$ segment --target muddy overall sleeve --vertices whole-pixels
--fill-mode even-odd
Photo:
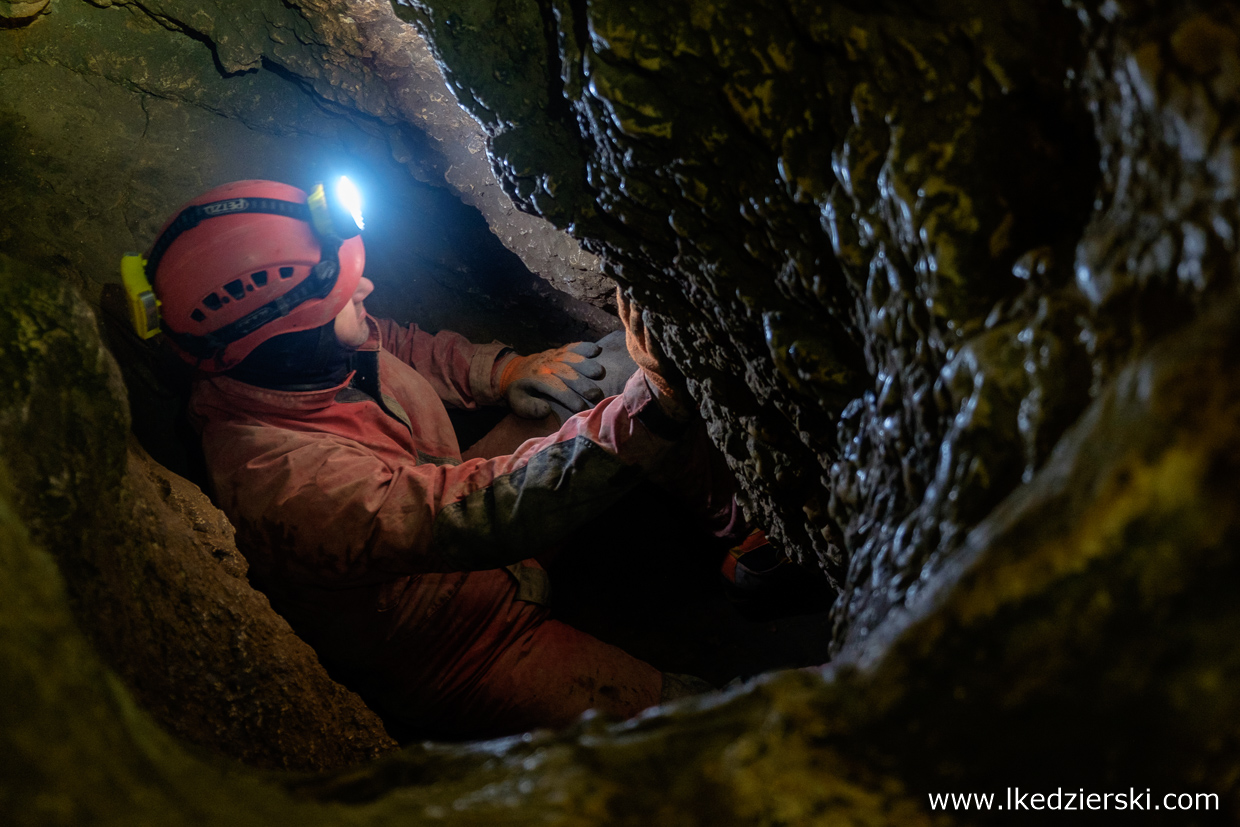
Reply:
[[[472,409],[477,406],[497,404],[502,399],[493,376],[496,359],[510,349],[501,344],[475,345],[459,334],[446,331],[435,334],[424,332],[415,325],[401,326],[390,320],[376,319],[380,331],[382,347],[413,368],[430,382],[442,401],[449,407]]]
[[[659,435],[646,424],[647,412],[656,406],[640,373],[629,381],[624,393],[568,420],[556,434],[524,443],[514,454],[488,459],[474,459],[459,465],[385,461],[353,440],[330,433],[291,433],[287,429],[260,428],[210,438],[212,475],[229,511],[243,521],[246,534],[259,536],[284,575],[345,586],[383,581],[393,573],[478,570],[502,567],[532,557],[614,503],[670,452],[676,443]]]

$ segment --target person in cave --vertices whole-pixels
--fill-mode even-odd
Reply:
[[[639,308],[619,297],[628,350],[639,366],[615,396],[600,400],[598,345],[579,343],[524,357],[499,344],[476,345],[451,332],[432,334],[367,315],[360,213],[347,189],[336,199],[319,185],[310,193],[271,181],[243,181],[217,187],[190,202],[167,223],[145,259],[132,257],[125,275],[140,332],[161,327],[174,350],[197,369],[189,414],[200,431],[215,499],[236,527],[253,582],[330,666],[355,677],[379,712],[418,732],[449,736],[481,736],[566,724],[591,707],[624,718],[657,703],[707,687],[696,679],[671,675],[549,616],[544,561],[572,532],[609,507],[645,476],[691,501],[720,537],[761,537],[745,529],[725,474],[711,473],[683,384],[646,331]],[[552,401],[571,412],[545,437],[461,453],[446,409],[506,403],[524,417],[544,417]]]

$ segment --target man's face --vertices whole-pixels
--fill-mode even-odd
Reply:
[[[364,345],[369,337],[369,328],[365,321],[364,299],[374,290],[374,284],[368,279],[362,276],[350,301],[335,318],[334,329],[337,339],[343,346],[356,349]]]

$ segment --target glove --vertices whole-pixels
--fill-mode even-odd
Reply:
[[[500,371],[499,391],[507,400],[512,411],[520,417],[540,420],[551,412],[550,399],[574,412],[586,410],[602,399],[604,394],[594,380],[601,379],[605,374],[605,368],[594,359],[602,350],[598,345],[586,342],[580,342],[528,356],[511,355],[496,368]]]
[[[627,348],[631,356],[643,373],[659,407],[670,419],[682,423],[687,422],[694,417],[695,408],[685,386],[683,375],[668,360],[646,326],[642,309],[634,302],[628,301],[619,287],[617,293],[618,312],[625,328]]]

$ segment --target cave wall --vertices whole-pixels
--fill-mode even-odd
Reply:
[[[970,529],[1041,467],[1060,435],[1123,364],[1235,285],[1234,13],[1212,4],[893,2],[880,3],[710,2],[684,7],[658,3],[396,0],[399,13],[423,27],[463,105],[487,128],[502,181],[518,203],[574,233],[634,295],[664,320],[659,332],[743,486],[748,514],[800,556],[820,563],[842,588],[833,630],[838,647],[864,636],[959,550]]]
[[[187,741],[268,768],[323,770],[352,765],[396,748],[377,716],[355,695],[332,681],[312,651],[245,581],[246,564],[234,545],[232,526],[197,487],[151,460],[130,434],[126,391],[116,362],[104,346],[93,313],[74,289],[43,272],[0,255],[0,368],[7,394],[0,408],[0,453],[4,458],[10,516],[30,538],[55,552],[55,561],[71,595],[76,618],[99,653],[124,680],[136,701],[165,727]]]

